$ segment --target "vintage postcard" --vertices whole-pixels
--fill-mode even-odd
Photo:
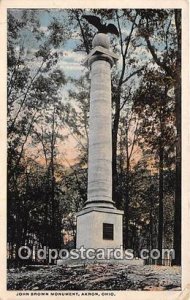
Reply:
[[[190,148],[189,62],[189,5],[188,1],[94,1],[12,1],[0,1],[1,17],[0,27],[1,37],[0,54],[1,64],[1,191],[0,195],[1,267],[0,300],[56,299],[190,299],[190,244],[189,239],[190,221],[189,154]]]

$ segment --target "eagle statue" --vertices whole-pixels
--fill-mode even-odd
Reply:
[[[110,23],[108,25],[106,24],[102,24],[101,19],[99,17],[92,15],[83,15],[82,17],[87,20],[87,21],[98,29],[98,33],[103,33],[105,34],[109,33],[114,34],[118,36],[119,36],[119,33],[117,28],[114,24]]]

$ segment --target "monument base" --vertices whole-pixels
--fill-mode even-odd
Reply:
[[[77,225],[76,244],[76,248],[84,247],[86,249],[97,249],[101,248],[106,249],[111,248],[115,249],[116,248],[120,248],[123,244],[123,234],[122,230],[123,226],[122,221],[123,211],[114,208],[102,207],[88,207],[90,208],[85,208],[81,211],[77,213]]]

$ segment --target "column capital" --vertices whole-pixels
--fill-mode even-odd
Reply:
[[[95,48],[90,51],[92,52],[90,52],[82,63],[82,65],[88,68],[89,68],[94,61],[99,60],[104,60],[109,61],[112,67],[113,65],[119,58],[116,54],[109,50],[101,46],[96,46]]]

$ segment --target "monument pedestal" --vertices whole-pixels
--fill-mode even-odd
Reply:
[[[106,249],[107,248],[120,248],[123,244],[122,228],[123,226],[122,221],[123,211],[118,210],[114,208],[91,207],[81,210],[77,215],[77,227],[76,244],[76,248],[80,248],[82,245],[86,249],[90,248],[95,249],[102,248]]]

